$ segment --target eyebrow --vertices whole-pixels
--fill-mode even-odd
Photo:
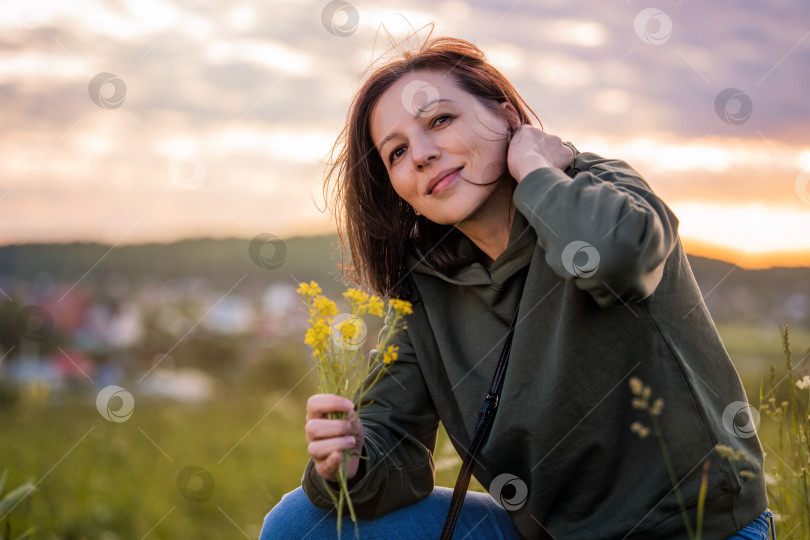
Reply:
[[[401,135],[399,132],[393,132],[383,138],[379,145],[380,153],[384,146],[388,141]],[[445,98],[428,102],[419,109],[428,109],[431,105],[443,102],[456,103],[449,99],[443,99]]]

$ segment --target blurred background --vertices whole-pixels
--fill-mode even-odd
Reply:
[[[321,193],[325,162],[368,64],[385,57],[393,41],[416,47],[428,34],[411,31],[435,22],[434,36],[451,35],[475,42],[539,115],[545,129],[583,150],[629,161],[680,218],[680,233],[703,296],[755,407],[771,365],[784,366],[780,329],[790,324],[796,370],[808,374],[802,353],[810,344],[810,109],[805,102],[810,81],[810,4],[794,0],[774,2],[597,2],[455,1],[344,2],[308,1],[232,2],[151,0],[70,2],[4,1],[0,8],[0,432],[0,472],[8,471],[4,493],[30,479],[36,490],[0,515],[12,538],[34,525],[40,538],[257,538],[263,515],[299,482],[306,460],[303,424],[305,398],[315,390],[315,373],[303,340],[307,317],[294,291],[300,281],[317,280],[333,299],[341,293],[338,243]],[[452,485],[459,461],[442,433],[436,455],[438,484]],[[772,444],[763,419],[763,444]]]

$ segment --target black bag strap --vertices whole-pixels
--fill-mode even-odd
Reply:
[[[474,459],[487,437],[496,413],[504,375],[507,365],[515,326],[517,321],[520,304],[519,302],[507,334],[505,343],[501,353],[489,391],[481,407],[472,442],[464,460],[455,485],[449,511],[441,536],[441,540],[450,540],[452,536],[465,496],[470,480]]]

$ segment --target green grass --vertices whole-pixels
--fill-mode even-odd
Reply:
[[[124,423],[111,423],[101,418],[93,403],[74,403],[57,407],[27,403],[0,414],[4,442],[0,451],[0,469],[7,468],[11,487],[31,477],[38,483],[29,508],[15,508],[13,522],[15,533],[23,531],[29,521],[37,526],[39,538],[140,538],[152,530],[148,538],[241,538],[240,528],[250,537],[257,538],[263,516],[284,494],[298,485],[306,458],[306,447],[303,435],[303,406],[296,398],[272,395],[233,397],[202,406],[137,402],[134,414]],[[179,472],[188,466],[198,466],[209,472],[215,483],[209,500],[195,503],[183,497],[176,484]]]
[[[48,405],[27,401],[10,410],[0,410],[4,444],[0,448],[0,469],[8,468],[10,487],[30,478],[37,483],[32,499],[16,508],[12,515],[13,534],[21,532],[31,524],[36,525],[38,538],[105,539],[154,538],[240,538],[244,534],[257,539],[264,514],[287,492],[298,486],[307,458],[304,436],[304,402],[300,397],[277,395],[233,396],[200,407],[170,403],[136,403],[135,413],[124,423],[111,423],[102,418],[92,402]],[[201,466],[215,481],[210,498],[203,502],[191,502],[182,496],[176,484],[180,473],[186,466]],[[453,465],[436,473],[440,485],[452,485],[459,466]],[[454,463],[453,453],[443,432],[436,458]],[[192,494],[201,486],[191,485]]]
[[[751,388],[757,388],[752,399],[758,395],[759,379],[768,379],[770,366],[775,365],[781,368],[784,364],[784,357],[781,345],[780,327],[776,325],[772,327],[764,327],[751,324],[741,324],[718,324],[717,328],[729,354],[741,375],[743,382],[751,383]],[[790,327],[791,342],[806,348],[810,343],[810,330],[797,327]],[[794,346],[797,352],[801,351],[798,346]],[[802,365],[798,370],[802,370],[806,367]]]
[[[298,486],[307,459],[304,426],[305,397],[315,388],[314,377],[309,377],[289,396],[282,389],[271,393],[255,390],[220,394],[214,402],[197,406],[137,399],[134,414],[124,423],[110,423],[97,412],[93,398],[75,399],[56,405],[26,394],[15,406],[0,408],[0,473],[8,469],[7,491],[31,479],[37,484],[35,492],[11,513],[12,538],[32,525],[37,527],[35,538],[57,539],[224,538],[257,538],[264,514],[287,492]],[[744,367],[738,364],[752,406],[757,404],[760,380],[767,381],[769,365],[785,366],[778,328],[772,336],[756,334],[751,328],[725,327],[719,329],[732,358],[745,357]],[[211,497],[201,503],[184,499],[177,487],[178,474],[187,466],[199,466],[215,480]],[[441,430],[436,456],[438,485],[453,486],[461,462]],[[810,342],[809,334],[791,330],[795,364]],[[760,436],[767,448],[778,448],[775,431],[764,415]],[[778,459],[769,449],[766,470]],[[191,482],[191,491],[199,488],[197,476]],[[474,479],[470,489],[484,490]]]

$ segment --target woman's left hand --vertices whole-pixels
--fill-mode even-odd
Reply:
[[[508,148],[507,163],[511,175],[519,182],[529,173],[537,168],[550,167],[565,170],[570,164],[573,158],[573,151],[568,146],[564,145],[560,137],[546,133],[541,129],[524,123],[513,134]]]

